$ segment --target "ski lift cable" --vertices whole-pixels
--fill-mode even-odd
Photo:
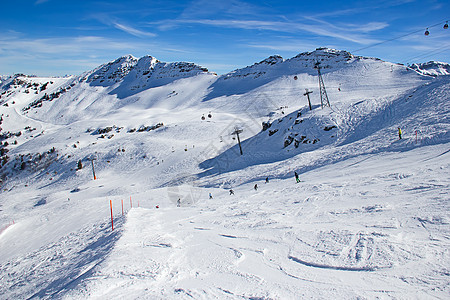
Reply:
[[[425,55],[419,56],[414,59],[419,58],[423,60],[428,59],[426,58],[431,57],[437,54],[439,54],[443,52],[447,51],[447,49],[443,49],[445,50],[442,50],[435,52]],[[409,60],[405,62],[409,65],[412,63],[416,63],[415,61]]]
[[[373,44],[356,50],[350,51],[353,53],[357,52],[370,48],[386,43],[392,41],[417,33],[423,31],[423,27],[422,29],[417,30],[400,36],[386,40],[376,43]],[[435,24],[427,27],[425,28],[432,28],[441,25],[441,24],[446,21],[442,21],[440,22]]]
[[[419,58],[423,59],[440,53],[447,51],[450,46],[450,44],[449,44],[444,45],[444,46],[432,51],[428,51],[427,53],[416,56],[409,58],[406,60],[404,61],[408,63],[411,62],[416,59]]]

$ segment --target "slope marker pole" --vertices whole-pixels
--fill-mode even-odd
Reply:
[[[110,200],[110,204],[111,216],[111,220],[112,232],[114,230],[113,221],[113,215],[112,204],[112,200]]]
[[[94,163],[93,161],[95,160],[93,158],[91,161],[92,166],[93,176],[94,180],[96,180],[97,179],[95,174]]]

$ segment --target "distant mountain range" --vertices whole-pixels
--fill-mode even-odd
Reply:
[[[427,75],[433,76],[450,75],[450,64],[441,62],[433,61],[432,61],[425,63],[413,64],[409,66],[411,68],[422,74]]]

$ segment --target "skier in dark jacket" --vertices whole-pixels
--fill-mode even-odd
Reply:
[[[230,189],[229,193],[230,191],[230,195],[234,195],[234,193],[233,189]]]
[[[258,188],[258,185],[256,183],[254,186],[255,192]]]
[[[295,178],[297,183],[301,182],[300,181],[299,176],[297,172],[294,172]]]

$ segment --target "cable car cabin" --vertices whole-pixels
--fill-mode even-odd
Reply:
[[[208,115],[208,118],[212,118],[212,114],[210,112]]]
[[[205,116],[204,115],[200,118],[203,120],[205,120]]]
[[[448,27],[448,20],[445,25],[444,23],[443,29],[448,29],[449,25]]]
[[[426,35],[424,36],[428,36],[429,34],[428,28],[427,28],[424,34]]]

